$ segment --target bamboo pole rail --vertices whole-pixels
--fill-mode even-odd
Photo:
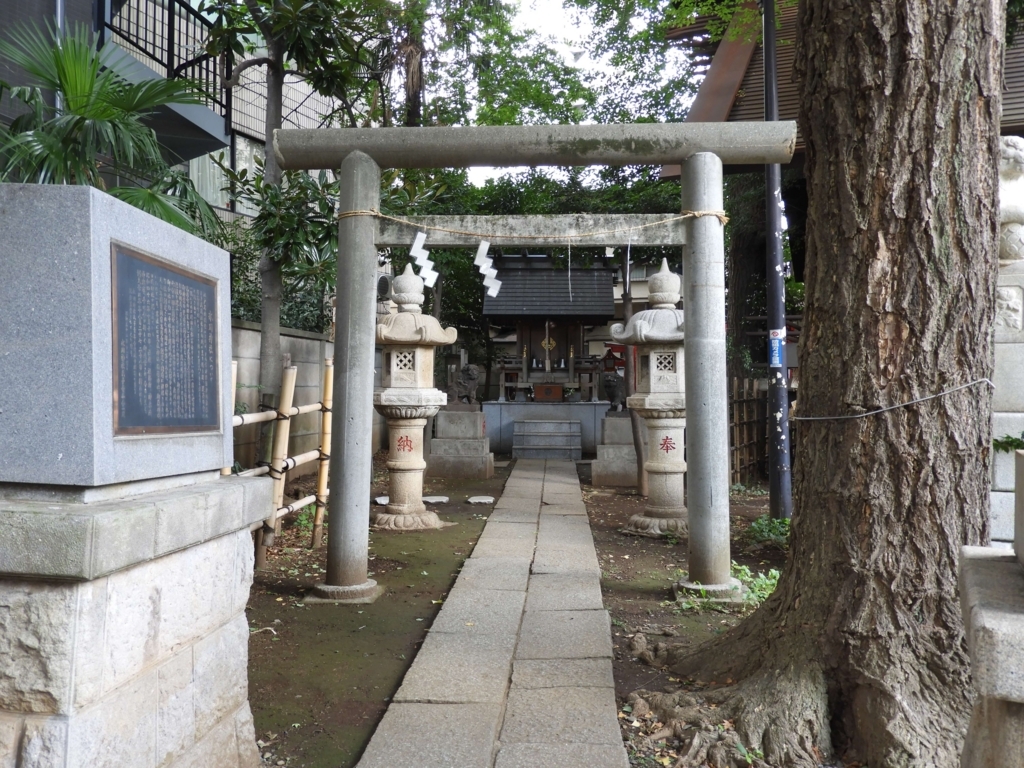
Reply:
[[[237,372],[238,366],[237,361],[233,360],[231,362],[231,411],[233,415],[236,401]],[[221,476],[229,476],[232,472],[233,465],[221,468]]]
[[[322,410],[323,406],[320,402],[299,406],[293,406],[287,409],[268,410],[254,413],[235,415],[233,418],[233,427],[237,427],[257,423],[292,417]]]
[[[233,427],[237,427],[252,424],[276,420],[278,417],[278,412],[275,410],[268,410],[253,413],[241,414],[233,416]]]
[[[238,477],[254,477],[269,474],[270,470],[270,467],[266,465],[255,467],[238,473]]]
[[[273,516],[276,519],[281,518],[289,514],[296,512],[309,505],[314,503],[316,499],[316,495],[310,495],[288,505],[280,507]],[[265,523],[265,521],[260,521],[250,525],[250,531],[254,532],[261,528]],[[325,493],[329,497],[329,490]]]
[[[330,447],[332,436],[333,418],[332,413],[333,401],[334,370],[333,357],[326,360],[323,383],[323,392],[321,428],[318,475],[315,510],[311,543],[311,548],[316,549],[322,544],[323,524],[326,507],[326,502],[329,491],[328,486],[330,459]]]
[[[291,420],[287,416],[292,409],[297,373],[297,367],[289,366],[283,369],[281,392],[279,403],[279,413],[284,417],[277,426],[273,448],[270,475],[274,482],[273,501],[272,509],[276,511],[283,504],[283,500],[288,458],[288,444],[290,436]],[[275,517],[274,536],[278,535],[280,531],[280,524]]]
[[[250,530],[256,532],[256,568],[266,567],[266,549],[280,532],[281,518],[315,503],[314,528],[311,549],[322,544],[324,518],[329,491],[329,449],[332,432],[332,418],[334,371],[333,358],[327,358],[325,364],[322,401],[299,406],[292,405],[297,375],[297,367],[287,365],[283,370],[280,400],[280,408],[232,416],[233,428],[261,422],[280,421],[275,431],[271,462],[238,472],[238,477],[254,477],[270,475],[274,483],[271,514],[264,520],[251,526]],[[320,448],[291,457],[287,456],[291,419],[295,417],[321,411]],[[284,506],[284,490],[287,472],[314,461],[318,462],[316,493]],[[232,399],[237,383],[237,361],[232,361]],[[226,467],[221,474],[231,474],[231,469]]]
[[[258,570],[266,567],[266,550],[273,542],[279,527],[277,509],[283,504],[284,474],[282,467],[287,455],[290,420],[283,417],[274,432],[274,442],[272,448],[272,457],[269,473],[274,482],[271,512],[264,524],[257,532],[255,565]],[[279,401],[282,412],[291,408],[297,370],[295,366],[288,365],[283,370],[281,391]],[[276,411],[268,411],[277,419],[278,415]]]

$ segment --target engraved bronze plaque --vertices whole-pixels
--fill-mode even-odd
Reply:
[[[220,422],[216,281],[138,252],[117,243],[112,243],[113,377],[114,435],[161,434],[219,430]]]

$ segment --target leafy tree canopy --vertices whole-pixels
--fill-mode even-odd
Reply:
[[[203,235],[215,235],[220,226],[214,214],[185,175],[171,169],[163,155],[154,131],[144,121],[157,107],[174,103],[199,103],[201,98],[190,81],[157,79],[130,84],[109,67],[108,52],[97,49],[94,36],[86,26],[77,25],[64,32],[31,26],[13,30],[0,44],[0,56],[25,71],[31,81],[28,86],[12,87],[0,80],[0,98],[6,90],[23,111],[9,126],[0,125],[0,181],[94,186],[179,227]],[[128,179],[133,183],[108,189],[107,180],[114,178]],[[47,92],[57,95],[55,103],[46,96]]]

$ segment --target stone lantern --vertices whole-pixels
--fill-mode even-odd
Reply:
[[[389,471],[389,501],[384,512],[376,513],[373,523],[378,528],[397,530],[436,529],[443,525],[435,512],[426,510],[422,497],[423,475],[426,465],[423,459],[423,436],[426,423],[447,401],[447,395],[433,387],[434,371],[434,347],[453,344],[457,338],[457,329],[443,329],[436,318],[422,313],[424,281],[414,273],[410,263],[402,275],[393,280],[393,299],[398,305],[398,313],[385,316],[376,327],[376,343],[384,347],[383,388],[374,392],[374,408],[386,418],[389,431],[389,454],[386,466]]]
[[[675,307],[680,299],[680,277],[669,271],[667,260],[663,259],[661,270],[649,279],[649,308],[632,316],[626,325],[616,324],[611,327],[611,337],[616,343],[637,346],[639,378],[637,394],[627,398],[626,405],[645,419],[648,433],[648,459],[645,465],[649,480],[648,501],[643,514],[633,516],[626,527],[627,531],[641,535],[656,536],[672,534],[684,536],[688,535],[688,519],[684,498],[686,463],[684,458],[685,402],[684,357],[684,313]]]

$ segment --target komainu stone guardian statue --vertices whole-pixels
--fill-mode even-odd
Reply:
[[[444,329],[434,317],[422,313],[423,281],[408,264],[405,272],[393,281],[394,299],[400,311],[384,318],[376,327],[376,342],[384,347],[383,388],[374,393],[374,408],[386,418],[389,431],[389,454],[386,466],[389,472],[389,501],[384,512],[375,513],[373,524],[378,528],[398,530],[435,529],[444,526],[435,512],[426,510],[422,497],[423,475],[426,464],[423,459],[423,434],[427,419],[435,414],[447,401],[447,394],[433,388],[434,347],[453,344],[458,337],[455,329]]]
[[[473,404],[477,403],[476,395],[479,384],[479,380],[480,374],[478,365],[472,364],[466,364],[461,370],[456,383],[457,389],[457,398],[461,403],[464,397],[466,403]]]
[[[609,412],[620,412],[624,410],[625,392],[625,380],[617,372],[606,372],[602,374],[602,384],[604,388],[605,394],[610,403]]]
[[[615,343],[638,346],[639,382],[637,393],[626,400],[627,406],[645,418],[648,435],[648,460],[645,465],[649,479],[649,497],[643,514],[633,516],[625,528],[627,532],[647,536],[688,535],[688,516],[684,501],[684,482],[686,467],[684,456],[685,417],[686,413],[684,367],[684,313],[675,307],[680,299],[680,277],[668,270],[667,260],[663,259],[661,270],[649,280],[649,309],[635,314],[626,325],[616,324],[609,329]]]
[[[1016,136],[1003,136],[1001,140],[999,179],[1000,213],[1000,236],[999,259],[1001,265],[1024,260],[1024,139]]]

